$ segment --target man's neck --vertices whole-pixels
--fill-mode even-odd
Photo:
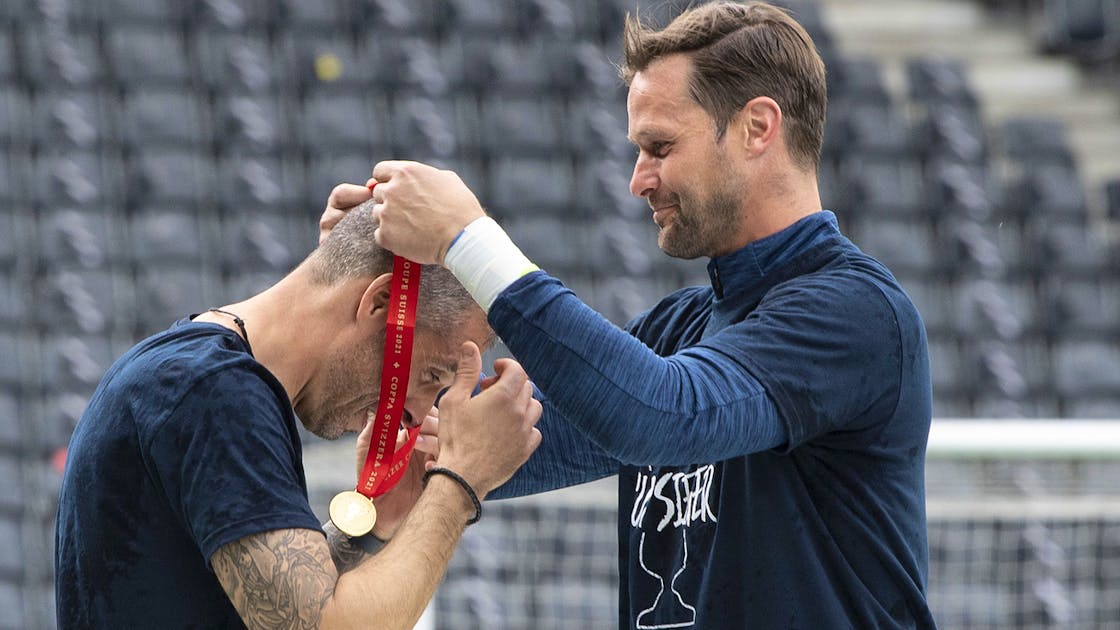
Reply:
[[[337,293],[320,286],[312,286],[303,271],[298,269],[265,291],[246,300],[220,307],[226,313],[210,311],[199,316],[194,320],[216,323],[241,334],[239,328],[229,313],[235,315],[242,320],[251,341],[254,358],[265,367],[278,379],[294,405],[300,397],[306,384],[318,366],[317,357],[321,356],[322,348],[331,341],[329,331],[338,330],[337,323],[327,319],[344,315],[341,308],[330,308],[330,301],[339,299]]]

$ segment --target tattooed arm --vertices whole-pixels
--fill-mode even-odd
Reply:
[[[378,628],[407,630],[414,626],[434,592],[467,523],[476,509],[462,486],[445,475],[432,476],[412,510],[384,548],[348,567],[355,559],[351,549],[335,547],[344,570],[340,574],[322,530],[281,529],[248,536],[220,547],[210,558],[214,572],[248,628]],[[479,380],[481,357],[474,343],[464,343],[454,384],[443,397],[438,465],[460,473],[480,497],[507,480],[538,446],[542,436],[534,427],[541,413],[540,403],[532,399],[532,387],[524,371],[512,360],[500,359],[494,363],[496,375],[476,398],[469,395]]]
[[[321,532],[308,529],[275,530],[246,537],[223,546],[210,558],[214,572],[248,628],[347,628],[351,627],[412,628],[431,598],[465,526],[475,508],[455,481],[436,475],[392,543],[374,556],[342,544],[332,549]]]
[[[371,533],[357,538],[351,538],[337,529],[329,520],[323,526],[323,530],[326,535],[331,556],[337,570],[340,575],[356,567],[364,559],[378,552],[386,545],[386,541],[380,540]]]

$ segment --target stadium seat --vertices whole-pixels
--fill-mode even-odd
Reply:
[[[912,147],[911,132],[902,116],[894,107],[876,102],[857,101],[852,103],[843,116],[841,129],[834,129],[841,134],[840,142],[844,145],[844,151],[849,154],[858,154],[860,159],[880,157],[894,159],[909,157]]]
[[[436,26],[443,32],[473,33],[485,37],[511,33],[516,27],[516,14],[511,9],[513,5],[502,0],[435,0],[433,8],[439,24]]]
[[[122,111],[121,115],[123,138],[133,148],[140,147],[153,148],[163,145],[181,147],[185,146],[208,147],[214,137],[209,118],[209,108],[193,93],[177,88],[143,88],[126,91],[121,103]]]
[[[1015,117],[1004,120],[999,130],[1002,141],[1004,153],[1012,160],[1022,164],[1056,163],[1060,165],[1072,165],[1073,155],[1066,134],[1064,124],[1058,119],[1042,116],[1035,117]]]
[[[1015,339],[1029,329],[1036,328],[1039,317],[1030,289],[978,276],[973,277],[957,284],[953,301],[955,308],[955,328],[958,334],[971,340],[996,339]]]
[[[1110,221],[1120,222],[1120,177],[1106,182],[1104,190],[1106,215]]]
[[[970,348],[960,345],[952,336],[932,335],[928,339],[932,387],[935,399],[942,399],[948,402],[959,399],[965,399],[973,392],[976,382],[976,363],[974,355],[970,355]]]
[[[0,145],[19,142],[28,142],[30,137],[32,113],[31,98],[27,91],[16,85],[0,84]]]
[[[562,146],[564,112],[556,102],[549,98],[513,97],[503,94],[482,99],[479,110],[480,124],[479,132],[481,147],[486,155],[497,157],[519,156],[530,157],[545,157],[556,154],[558,146]]]
[[[225,216],[220,228],[222,247],[220,259],[223,271],[227,276],[239,273],[268,272],[287,273],[315,246],[317,239],[317,226],[301,217],[295,218],[278,217],[270,212],[256,213],[230,213]]]
[[[212,306],[217,306],[216,299],[221,287],[220,276],[214,271],[196,266],[148,265],[137,270],[136,289],[137,303],[146,305],[138,320],[138,333],[146,336],[164,329],[180,318],[203,311]]]
[[[81,206],[99,203],[116,203],[122,199],[124,171],[119,155],[111,150],[93,151],[53,148],[39,154],[34,162],[31,183],[34,187],[32,199],[48,207],[74,204]]]
[[[459,86],[483,96],[494,93],[510,95],[538,95],[564,86],[570,66],[552,63],[550,56],[551,50],[541,41],[520,42],[474,31],[461,31],[444,46],[444,54],[454,54],[461,59]]]
[[[644,199],[632,196],[628,188],[633,166],[633,155],[632,151],[622,159],[608,156],[602,152],[586,154],[576,165],[576,179],[574,183],[574,199],[578,201],[569,208],[569,213],[576,216],[601,217],[612,215],[630,219],[639,218],[651,220],[651,211],[648,204]]]
[[[230,32],[201,30],[195,34],[194,54],[200,78],[205,86],[216,93],[229,93],[245,96],[263,96],[263,92],[276,90],[283,74],[277,66],[278,62],[270,49],[267,36],[262,32]]]
[[[1054,162],[1043,162],[1024,167],[1022,174],[1006,183],[1004,215],[1018,217],[1020,221],[1029,221],[1033,218],[1049,219],[1056,216],[1063,221],[1085,222],[1088,213],[1086,195],[1077,169],[1071,165]]]
[[[309,217],[317,219],[331,190],[338,184],[344,182],[363,184],[371,177],[373,165],[382,157],[369,152],[339,151],[332,151],[326,153],[308,156],[304,166],[307,177],[307,197],[304,202],[309,211]]]
[[[281,99],[264,94],[252,96],[246,95],[224,95],[216,97],[213,108],[213,122],[215,130],[215,144],[220,152],[236,151],[246,153],[272,152],[282,147],[295,144],[299,138],[292,138],[291,129]]]
[[[95,32],[73,29],[67,32],[65,37],[60,37],[55,33],[31,23],[25,23],[22,32],[21,62],[24,80],[32,86],[42,89],[58,89],[64,87],[95,87],[104,85],[108,75],[108,70]],[[85,3],[70,3],[72,7]]]
[[[4,24],[0,21],[0,84],[14,82],[17,77],[17,68],[15,62],[15,44],[12,35],[5,29],[3,29]]]
[[[7,385],[0,385],[0,452],[19,452],[24,445],[21,426],[22,420],[18,395],[18,389]]]
[[[105,28],[107,57],[115,79],[122,88],[141,84],[148,87],[161,86],[188,86],[191,78],[187,51],[179,31],[169,24],[163,25],[127,26],[110,23]]]
[[[538,215],[558,214],[562,216],[570,216],[573,171],[568,160],[537,158],[514,158],[504,157],[491,162],[490,169],[489,198],[495,214],[512,217],[530,213]]]
[[[924,218],[923,190],[921,169],[916,160],[893,157],[869,157],[864,159],[848,161],[842,165],[841,175],[849,190],[847,201],[849,205],[848,210],[855,216],[873,216],[887,218],[917,220]]]
[[[194,3],[193,10],[187,13],[188,27],[198,35],[225,32],[242,35],[249,31],[263,32],[270,24],[270,14],[271,4],[262,0],[198,0]]]
[[[479,145],[479,126],[474,97],[431,97],[418,93],[401,95],[395,102],[389,114],[390,135],[394,154],[405,156],[424,154],[448,157],[462,151],[477,152]]]
[[[880,61],[870,57],[845,56],[836,58],[831,66],[827,68],[829,97],[837,97],[865,103],[870,105],[889,106],[891,99],[887,89]]]
[[[217,164],[219,209],[222,214],[236,216],[253,209],[271,216],[282,216],[288,214],[304,215],[309,209],[306,204],[307,193],[302,159],[295,159],[283,154],[279,157],[268,155],[245,155],[238,152],[231,152],[220,156]],[[312,209],[323,205],[329,191],[316,191],[311,197],[313,204]],[[309,220],[308,225],[314,226]]]
[[[23,189],[27,181],[27,176],[17,171],[25,166],[25,159],[14,160],[10,157],[8,148],[0,145],[0,202],[11,203],[18,199],[26,199],[27,194]]]
[[[597,233],[590,223],[561,217],[547,218],[538,215],[521,217],[515,212],[502,222],[507,232],[529,258],[548,272],[562,279],[570,273],[586,273],[596,267],[603,258],[602,248],[598,246]]]
[[[432,0],[355,0],[353,17],[361,38],[361,32],[373,32],[379,35],[384,31],[414,35],[427,35],[434,38],[438,19]]]
[[[933,337],[946,337],[954,332],[956,323],[951,300],[953,293],[946,280],[935,277],[928,277],[925,273],[905,274],[900,272],[895,274],[899,282],[916,306],[925,326],[928,336]]]
[[[348,151],[376,153],[388,146],[388,111],[386,103],[377,97],[358,93],[336,93],[332,90],[311,92],[302,103],[302,114],[299,118],[299,137],[304,149],[313,153]]]
[[[184,3],[177,0],[96,0],[91,3],[96,6],[99,13],[99,18],[103,23],[113,25],[117,24],[140,25],[173,26],[181,24],[185,17],[185,12],[191,3]]]
[[[36,261],[38,267],[59,269],[86,268],[93,269],[127,262],[130,251],[130,243],[121,220],[118,215],[105,208],[93,207],[71,208],[58,207],[41,214],[38,221],[38,247]]]
[[[118,269],[106,270],[100,269],[72,270],[51,270],[36,279],[36,303],[38,307],[35,323],[46,331],[74,331],[92,334],[106,332],[117,329],[126,330],[133,325],[137,317],[137,303],[133,298],[133,278]]]
[[[1095,277],[1087,277],[1080,279],[1056,276],[1043,284],[1044,307],[1051,334],[1076,335],[1083,338],[1116,339],[1120,337],[1120,281],[1114,273]]]
[[[0,361],[0,386],[9,391],[21,392],[30,391],[39,386],[39,350],[37,338],[22,331],[18,332],[8,331],[0,329],[0,356],[6,357],[4,361]]]
[[[348,90],[359,93],[368,92],[368,85],[376,79],[378,68],[368,63],[348,35],[336,33],[306,33],[293,31],[280,34],[274,46],[293,85],[302,93],[325,87]]]
[[[15,274],[3,273],[0,277],[0,330],[18,329],[26,324],[30,315],[34,311],[29,291],[20,277]],[[4,247],[3,243],[4,237],[0,235],[0,250]],[[5,263],[0,260],[0,267],[4,267]]]
[[[216,187],[216,174],[212,160],[207,153],[190,149],[169,147],[156,150],[145,147],[132,156],[128,164],[127,192],[126,197],[129,209],[172,203],[203,203],[211,201]]]
[[[988,161],[988,143],[982,119],[976,111],[949,103],[929,106],[916,126],[915,134],[915,145],[927,161],[942,160],[969,165],[975,168],[982,168]]]
[[[116,115],[119,108],[114,97],[99,89],[68,89],[64,90],[39,91],[35,100],[32,128],[36,142],[44,146],[71,146],[88,149],[117,144],[119,135]]]
[[[352,27],[346,8],[347,0],[320,0],[313,2],[307,2],[303,0],[274,0],[271,4],[271,16],[275,25],[298,32],[313,33],[325,33],[338,32]]]
[[[605,101],[601,97],[589,98],[574,97],[569,103],[567,121],[559,130],[564,144],[570,147],[577,156],[589,154],[617,158],[621,160],[632,160],[634,155],[634,146],[627,139],[627,117],[624,104]]]
[[[1072,277],[1092,277],[1113,275],[1120,264],[1120,246],[1108,240],[1106,235],[1081,222],[1080,218],[1064,219],[1060,217],[1042,215],[1036,217],[1029,222],[1025,231],[1032,269],[1036,274],[1067,278]]]
[[[1058,392],[1069,399],[1088,394],[1114,394],[1120,390],[1120,343],[1095,340],[1073,340],[1061,339],[1056,342],[1054,353],[1055,382]]]
[[[515,4],[515,19],[518,26],[517,30],[523,37],[565,41],[570,44],[592,30],[595,25],[593,8],[587,1],[569,0],[526,0]]]
[[[211,247],[214,237],[209,216],[200,214],[192,209],[179,209],[167,204],[154,204],[141,207],[128,218],[129,236],[135,264],[141,269],[153,264],[175,263],[199,264],[211,257]]]
[[[977,113],[978,97],[969,80],[964,62],[960,59],[940,56],[925,56],[906,60],[905,67],[909,98],[914,101],[926,105],[931,111],[945,107]]]
[[[117,350],[107,336],[75,335],[63,332],[46,336],[41,346],[42,360],[41,368],[42,384],[47,391],[66,391],[83,394],[87,396],[91,394],[117,356]]]
[[[463,61],[453,36],[443,43],[421,37],[391,33],[378,33],[376,37],[369,37],[364,41],[361,54],[363,61],[372,71],[371,81],[382,93],[404,94],[419,93],[431,96],[442,96],[452,94],[465,79],[462,67]]]
[[[19,479],[21,479],[18,457],[0,452],[0,473],[7,482],[0,489],[0,539],[6,544],[0,545],[0,586],[19,582],[24,575],[25,563],[22,553],[23,549],[19,515],[22,510]],[[18,599],[15,603],[17,610],[21,607]],[[4,629],[17,627],[2,625]]]
[[[1095,64],[1113,61],[1120,57],[1120,17],[1112,0],[1046,0],[1043,4],[1043,21],[1042,46],[1046,51],[1069,54],[1086,63]]]
[[[949,158],[934,160],[926,165],[923,189],[925,210],[929,216],[940,222],[945,221],[954,223],[964,218],[974,221],[987,222],[995,213],[1000,201],[998,187],[992,183],[988,168],[978,167]]]

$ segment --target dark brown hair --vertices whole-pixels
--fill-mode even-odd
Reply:
[[[662,30],[647,27],[637,15],[627,15],[624,33],[624,60],[619,72],[628,86],[635,75],[663,56],[683,52],[690,56],[693,70],[689,88],[690,95],[715,121],[718,138],[722,138],[730,122],[746,103],[759,96],[772,97],[782,110],[786,138],[792,159],[802,168],[816,170],[819,163],[827,101],[824,65],[811,38],[802,26],[783,10],[765,3],[718,2],[687,9]]]

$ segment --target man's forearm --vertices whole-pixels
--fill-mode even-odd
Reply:
[[[455,480],[435,475],[395,537],[376,553],[362,553],[363,557],[344,574],[342,567],[331,601],[323,608],[322,627],[345,627],[412,628],[422,613],[440,581],[468,520],[474,513],[474,506]],[[355,557],[357,553],[341,544],[344,563]],[[332,556],[337,544],[331,543]]]
[[[372,533],[364,536],[353,538],[343,534],[329,521],[323,525],[323,530],[326,535],[332,559],[336,566],[339,575],[346,573],[357,566],[367,558],[380,551],[388,543],[375,537]]]

